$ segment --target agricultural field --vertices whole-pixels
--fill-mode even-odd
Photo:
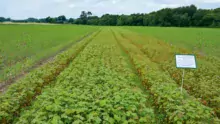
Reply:
[[[128,29],[135,32],[159,39],[163,41],[172,44],[180,46],[178,47],[183,47],[188,49],[192,51],[196,51],[201,53],[201,54],[217,56],[220,57],[220,47],[219,43],[220,39],[220,35],[219,37],[220,32],[219,28],[179,28],[175,27],[169,28],[163,27],[165,28],[157,27],[147,27],[149,28],[141,27],[127,27],[124,29]]]
[[[18,74],[30,68],[38,62],[43,59],[49,58],[51,56],[55,55],[57,52],[62,50],[75,42],[82,37],[87,35],[97,29],[96,27],[83,26],[55,25],[41,25],[25,24],[27,25],[19,24],[0,24],[0,83],[1,83],[14,77]]]
[[[218,55],[210,52],[212,47],[207,47],[205,51],[209,54],[202,54],[196,50],[190,49],[190,45],[187,37],[183,36],[182,43],[186,45],[181,47],[180,43],[169,42],[164,35],[157,35],[150,32],[148,28],[120,27],[82,27],[64,25],[64,27],[55,25],[54,29],[47,32],[52,36],[43,41],[51,41],[49,46],[45,47],[45,51],[53,46],[73,43],[67,49],[59,53],[50,61],[39,67],[34,69],[8,87],[5,91],[0,94],[0,123],[6,124],[9,123],[21,124],[38,123],[64,124],[75,123],[73,124],[95,123],[99,123],[110,124],[115,123],[122,124],[134,123],[153,124],[171,124],[169,123],[188,124],[218,124],[220,115],[220,59]],[[174,54],[196,54],[198,65],[198,69],[186,69],[185,74],[183,94],[180,91],[182,70],[175,67]],[[78,39],[89,32],[93,32],[89,36],[85,37],[79,42],[74,42]],[[219,47],[218,36],[214,39],[215,47]],[[65,35],[59,36],[64,32],[66,27],[71,31]],[[35,50],[45,53],[39,47]],[[35,28],[44,28],[46,27],[37,25]],[[61,38],[53,44],[57,37]],[[180,32],[187,29],[178,29]],[[31,29],[35,33],[39,31]],[[52,35],[55,31],[58,35]],[[207,38],[212,37],[207,34]],[[75,32],[74,28],[79,29]],[[219,31],[216,29],[206,29],[213,30]],[[162,27],[161,30],[166,30]],[[191,44],[196,46],[196,43]],[[8,39],[14,37],[7,37]]]

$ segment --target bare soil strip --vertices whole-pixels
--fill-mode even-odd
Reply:
[[[41,89],[38,90],[40,91],[34,92],[34,95],[32,97],[24,99],[24,101],[20,103],[18,103],[20,107],[13,113],[12,112],[13,116],[13,117],[17,117],[21,115],[20,114],[21,110],[26,108],[26,107],[30,106],[33,101],[37,99],[35,98],[40,95],[41,95],[42,91],[44,88],[46,86],[51,84],[57,79],[58,75],[68,67],[70,63],[72,63],[77,56],[78,58],[79,53],[83,51],[87,46],[94,38],[95,37],[102,31],[100,30],[98,30],[93,33],[87,36],[85,36],[85,38],[83,38],[82,39],[82,40],[86,38],[86,37],[90,37],[88,36],[92,35],[91,37],[91,38],[87,40],[85,44],[81,46],[71,58],[67,59],[66,63],[65,64],[61,64],[62,67],[61,68],[58,72],[59,73],[54,74],[52,73],[50,74],[55,76],[47,81],[46,79],[44,83],[43,82],[43,86],[41,86]],[[1,118],[0,123],[6,124],[8,123],[12,123],[11,121],[13,120],[8,120],[5,118]],[[78,40],[78,41],[82,41],[80,40]],[[43,63],[46,64],[48,63]],[[92,34],[94,34],[93,36]]]
[[[39,67],[49,62],[50,61],[52,61],[55,56],[60,53],[61,53],[69,48],[76,43],[79,42],[92,35],[95,32],[92,32],[88,34],[79,39],[78,40],[71,43],[67,45],[60,50],[56,52],[49,57],[44,58],[39,61],[34,65],[23,72],[12,78],[4,82],[0,82],[0,94],[5,92],[6,91],[8,86],[14,83],[18,80],[25,76],[26,74]]]

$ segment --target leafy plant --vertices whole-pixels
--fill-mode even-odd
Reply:
[[[94,35],[87,39],[86,39],[82,42],[80,42],[69,49],[58,55],[54,58],[54,60],[46,64],[30,73],[24,78],[20,80],[16,83],[10,86],[6,92],[6,93],[0,96],[0,122],[3,123],[9,123],[13,121],[15,117],[19,116],[21,110],[26,107],[30,105],[32,101],[37,95],[41,94],[43,87],[44,87],[51,83],[68,65],[81,51],[93,38],[98,33],[97,31]]]
[[[128,51],[128,55],[129,55],[139,75],[142,79],[142,83],[146,86],[147,89],[149,89],[152,95],[154,100],[154,104],[157,109],[158,113],[164,113],[167,117],[163,119],[168,123],[210,123],[214,121],[214,113],[212,109],[203,105],[194,98],[192,97],[184,90],[183,95],[180,93],[180,89],[178,87],[175,83],[175,81],[171,79],[167,73],[162,72],[156,63],[153,62],[146,56],[144,54],[137,46],[132,44],[126,39],[117,35],[116,34],[118,42],[122,47]],[[149,68],[148,65],[152,65]],[[148,68],[146,71],[146,67]]]
[[[135,76],[129,76],[131,75],[135,75],[132,69],[128,67],[128,64],[124,57],[121,56],[121,52],[117,45],[117,43],[109,37],[107,31],[103,31],[102,34],[98,35],[74,60],[57,78],[53,86],[46,86],[42,93],[30,107],[23,111],[21,115],[16,122],[21,123],[28,119],[28,123],[38,123],[42,122],[47,123],[55,122],[66,123],[155,123],[155,117],[153,109],[146,105],[147,102],[146,95],[141,89],[136,87]],[[110,38],[104,42],[100,40],[103,35]]]

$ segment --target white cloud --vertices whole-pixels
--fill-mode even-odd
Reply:
[[[113,5],[114,4],[116,4],[121,1],[119,0],[112,0]]]
[[[107,13],[114,14],[120,14],[143,13],[147,13],[149,12],[158,10],[162,8],[170,7],[175,8],[173,7],[183,6],[187,5],[194,4],[200,8],[215,8],[220,7],[220,0],[0,0],[0,16],[9,17],[17,19],[21,19],[29,17],[33,17],[40,18],[49,16],[53,16],[65,15],[68,17],[72,17],[77,18],[83,10],[87,11],[91,11],[94,14],[100,16],[103,14]]]
[[[54,2],[60,3],[64,3],[69,1],[67,0],[54,0]]]
[[[215,3],[219,4],[220,7],[220,0],[203,0],[204,3]]]
[[[160,7],[163,8],[173,8],[181,6],[180,4],[161,4]]]
[[[74,4],[69,4],[69,7],[72,8],[76,7],[76,5]]]

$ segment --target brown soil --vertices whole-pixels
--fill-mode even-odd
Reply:
[[[6,82],[0,82],[0,94],[4,93],[10,85],[15,83],[20,79],[24,77],[26,77],[24,76],[33,70],[53,60],[53,59],[57,54],[61,53],[69,48],[76,43],[81,41],[88,37],[92,34],[94,34],[92,33],[94,32],[90,33],[84,36],[75,42],[72,43],[67,45],[67,46],[64,47],[60,50],[56,52],[50,56],[46,58],[44,58],[37,62],[36,64],[29,68],[17,75],[15,77],[5,81]]]

